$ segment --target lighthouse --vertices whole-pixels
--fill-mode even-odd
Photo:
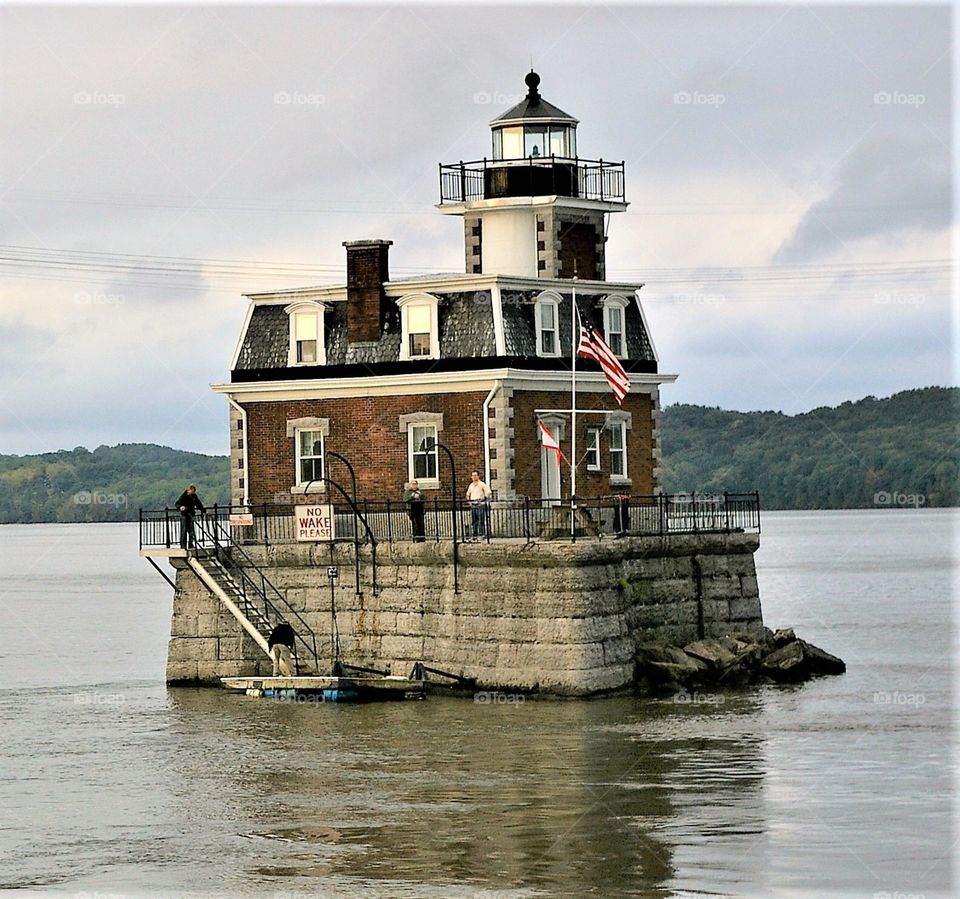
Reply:
[[[526,97],[491,122],[491,155],[475,162],[440,163],[440,212],[463,217],[465,242],[465,272],[475,274],[510,275],[528,278],[606,280],[605,245],[609,214],[626,210],[623,162],[579,158],[577,146],[577,119],[540,96],[540,76],[532,70],[525,77]]]

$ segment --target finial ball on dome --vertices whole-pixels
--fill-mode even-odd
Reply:
[[[541,78],[533,69],[525,76],[525,83],[531,91],[535,92],[540,84]]]

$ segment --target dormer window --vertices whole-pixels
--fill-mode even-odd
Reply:
[[[325,365],[325,338],[323,316],[325,309],[322,303],[304,302],[285,307],[289,319],[290,341],[288,359],[288,365]]]
[[[439,359],[438,308],[438,299],[430,294],[420,294],[403,298],[397,302],[401,312],[401,338],[400,361],[410,361],[420,359]]]
[[[603,308],[604,330],[605,341],[615,355],[621,358],[625,358],[627,354],[626,348],[625,325],[625,310],[628,302],[624,297],[610,296],[604,300]]]
[[[542,294],[537,300],[535,308],[535,319],[537,339],[537,355],[555,357],[560,355],[559,342],[559,296],[555,294]]]

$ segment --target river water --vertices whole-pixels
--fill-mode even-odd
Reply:
[[[137,553],[136,525],[45,525],[0,527],[0,722],[0,889],[78,896],[457,896],[819,896],[924,897],[954,895],[952,805],[954,535],[957,511],[880,510],[875,512],[767,513],[757,560],[765,619],[770,626],[794,626],[800,635],[847,660],[848,674],[789,688],[764,687],[718,696],[478,703],[454,698],[371,706],[294,705],[231,696],[215,690],[165,689],[163,678],[172,591]]]

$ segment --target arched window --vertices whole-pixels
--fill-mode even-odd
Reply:
[[[609,295],[603,301],[604,338],[614,355],[625,359],[627,355],[626,336],[626,309],[629,303],[627,298],[617,295]]]
[[[287,306],[284,310],[289,319],[289,342],[288,365],[292,366],[303,365],[326,365],[324,314],[327,308],[323,303],[312,301],[304,301]]]
[[[438,298],[430,294],[421,293],[406,296],[397,301],[401,316],[401,334],[400,361],[406,361],[421,359],[440,359],[438,319]]]
[[[535,308],[535,319],[537,355],[548,357],[558,357],[560,353],[559,311],[560,299],[559,294],[552,292],[543,292],[537,298]]]

